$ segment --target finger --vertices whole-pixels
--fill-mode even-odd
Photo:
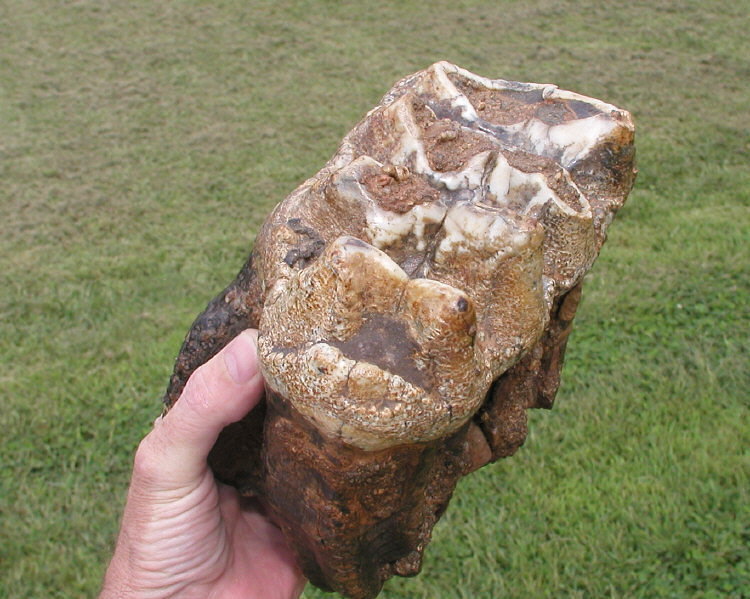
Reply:
[[[220,432],[227,425],[240,419],[256,405],[262,396],[263,386],[257,358],[257,331],[247,330],[234,339],[220,352],[191,375],[180,398],[166,415],[155,423],[155,427],[143,441],[136,457],[136,467],[143,461],[149,478],[156,478],[163,484],[178,486],[189,485],[202,478],[207,469],[206,459]]]

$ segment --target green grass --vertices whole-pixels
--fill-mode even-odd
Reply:
[[[340,139],[398,78],[443,58],[487,76],[549,82],[626,107],[636,117],[640,175],[636,187],[587,281],[556,408],[531,414],[529,439],[521,452],[462,481],[447,514],[436,528],[421,576],[387,582],[383,598],[566,597],[750,597],[750,343],[750,52],[746,1],[563,2],[383,1],[366,10],[360,4],[325,1],[113,2],[7,2],[0,4],[0,250],[0,425],[3,431],[0,477],[0,597],[89,597],[95,594],[112,546],[135,445],[151,424],[182,337],[195,314],[238,270],[267,211],[332,155]],[[308,599],[325,596],[308,588]]]

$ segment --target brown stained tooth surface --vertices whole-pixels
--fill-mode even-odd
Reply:
[[[238,276],[195,321],[183,344],[165,398],[166,410],[177,400],[189,375],[245,327],[259,327],[259,352],[266,385],[266,401],[241,421],[225,428],[208,460],[217,477],[247,496],[256,496],[283,531],[307,577],[318,586],[354,599],[374,598],[388,577],[417,575],[433,527],[446,508],[458,479],[487,463],[513,454],[527,437],[526,409],[552,406],[584,276],[600,251],[608,227],[635,180],[633,126],[629,113],[608,104],[548,85],[485,79],[444,61],[401,80],[347,136],[331,160],[276,207],[263,224],[251,257]]]

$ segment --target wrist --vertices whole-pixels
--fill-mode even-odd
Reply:
[[[109,569],[103,583],[98,599],[126,599],[133,598],[137,596],[136,592],[125,583],[125,579],[120,579],[115,576],[110,576]]]
[[[154,594],[152,590],[140,588],[143,577],[133,570],[133,549],[128,542],[128,535],[121,531],[117,541],[114,553],[105,573],[101,591],[97,599],[158,599],[165,595]]]
[[[165,580],[160,570],[144,569],[134,565],[133,551],[129,548],[123,549],[120,544],[122,540],[122,534],[117,547],[105,574],[100,593],[97,599],[172,599],[185,596],[183,592],[188,585],[183,581],[175,581]]]
[[[134,597],[135,593],[128,587],[127,581],[131,579],[128,573],[127,563],[128,563],[129,546],[127,542],[127,537],[121,529],[116,542],[114,552],[105,572],[101,590],[97,599],[124,599],[130,597]]]

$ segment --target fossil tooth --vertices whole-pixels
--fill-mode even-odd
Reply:
[[[331,160],[276,207],[263,224],[250,258],[237,277],[194,322],[182,347],[165,398],[166,410],[177,400],[189,375],[245,327],[259,327],[259,349],[267,397],[257,409],[222,432],[208,460],[218,477],[248,496],[257,496],[285,534],[307,576],[316,585],[355,599],[375,598],[389,576],[417,574],[434,525],[445,509],[458,479],[495,459],[512,455],[526,438],[526,409],[552,406],[583,278],[597,256],[616,211],[622,206],[634,182],[634,128],[629,114],[609,104],[549,85],[486,79],[443,61],[398,82],[346,137]]]

